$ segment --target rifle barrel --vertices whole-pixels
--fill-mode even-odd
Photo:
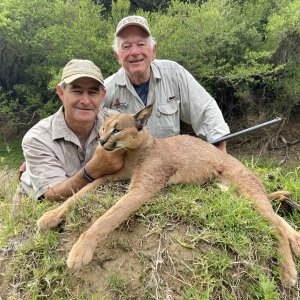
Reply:
[[[242,130],[238,132],[226,135],[222,137],[211,142],[213,145],[217,144],[221,142],[226,141],[230,139],[234,138],[243,134],[244,134],[257,130],[271,125],[282,121],[282,119],[278,117],[274,119],[258,125]]]

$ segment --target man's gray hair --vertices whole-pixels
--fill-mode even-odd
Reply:
[[[65,89],[67,85],[65,81],[61,81],[59,84],[59,85],[63,91]]]
[[[114,40],[112,46],[114,52],[118,53],[119,49],[118,48],[118,43],[120,38],[118,35]],[[150,41],[150,45],[152,48],[155,44],[156,46],[156,42],[154,37],[150,36],[149,37]]]

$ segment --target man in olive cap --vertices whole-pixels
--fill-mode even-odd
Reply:
[[[26,169],[20,178],[20,183],[15,198],[23,194],[32,195],[38,199],[45,198],[51,201],[67,198],[93,180],[107,174],[115,172],[122,167],[123,157],[118,154],[106,152],[98,147],[98,130],[103,123],[103,117],[98,111],[106,93],[103,83],[102,71],[91,61],[87,60],[73,59],[67,63],[63,70],[61,81],[56,87],[57,93],[62,103],[62,107],[54,114],[40,121],[27,132],[23,139],[22,144],[23,151],[26,162]]]
[[[229,129],[216,102],[185,68],[173,61],[156,59],[157,45],[151,34],[147,20],[141,16],[129,16],[122,19],[117,25],[113,47],[114,54],[121,67],[117,72],[105,80],[105,85],[107,92],[105,99],[105,106],[123,112],[134,113],[153,103],[153,112],[147,124],[148,128],[153,135],[160,138],[176,135],[180,133],[180,120],[191,124],[196,135],[205,138],[209,143],[229,133]],[[217,147],[226,152],[226,143],[222,142]]]

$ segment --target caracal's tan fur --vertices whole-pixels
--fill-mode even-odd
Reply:
[[[230,155],[221,151],[214,146],[198,138],[185,135],[176,136],[160,140],[154,137],[143,127],[151,114],[152,107],[147,107],[134,115],[122,114],[109,116],[100,131],[100,142],[107,151],[126,151],[123,169],[114,174],[105,176],[87,185],[76,194],[68,199],[59,207],[44,214],[38,221],[38,226],[41,231],[57,226],[70,206],[79,198],[92,189],[109,182],[132,178],[128,193],[123,196],[120,200],[95,222],[86,232],[82,233],[80,237],[69,253],[67,264],[70,268],[79,268],[90,262],[98,242],[103,239],[123,222],[169,183],[203,184],[214,177],[224,182],[232,183],[236,185],[240,193],[253,202],[258,212],[276,228],[279,237],[278,250],[282,256],[281,271],[281,276],[283,283],[289,286],[295,285],[297,278],[297,273],[291,249],[296,255],[300,255],[300,235],[283,219],[274,212],[262,183],[236,159]]]

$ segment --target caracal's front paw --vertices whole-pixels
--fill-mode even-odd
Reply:
[[[69,256],[67,260],[67,264],[69,268],[78,269],[85,265],[87,265],[92,259],[96,246],[96,244],[95,239],[91,238],[90,237],[87,233],[83,233],[80,237],[77,242],[73,246],[69,254]]]
[[[65,211],[57,208],[57,209],[52,210],[45,213],[43,215],[37,222],[38,229],[41,231],[44,231],[57,226],[61,222]]]

